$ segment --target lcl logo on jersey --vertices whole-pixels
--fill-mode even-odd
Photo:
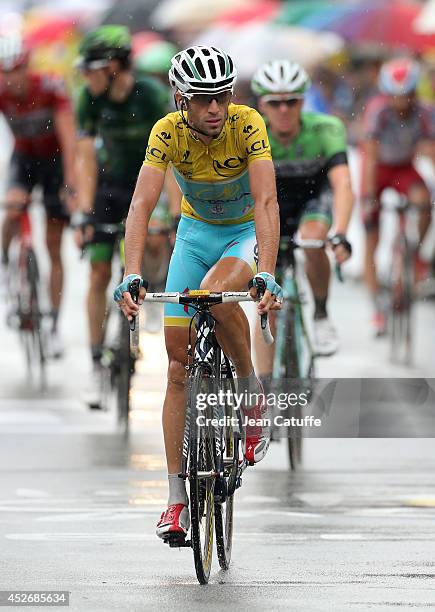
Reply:
[[[248,155],[252,153],[257,153],[261,151],[265,150],[269,148],[269,143],[263,139],[260,141],[256,141],[252,143],[250,147],[246,147],[246,152]]]
[[[213,160],[213,168],[216,173],[220,176],[225,177],[230,177],[234,175],[234,170],[236,170],[242,166],[244,162],[244,159],[238,156],[236,157],[231,157],[227,159],[222,163],[217,160]]]
[[[156,147],[152,147],[148,145],[146,153],[146,156],[155,160],[156,159],[160,161],[164,161],[166,158],[166,153],[164,153]]]

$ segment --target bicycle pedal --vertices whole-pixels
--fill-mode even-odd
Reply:
[[[184,534],[174,533],[167,533],[163,538],[164,543],[169,545],[170,549],[171,548],[192,547],[192,543],[191,540],[186,540],[186,536]]]

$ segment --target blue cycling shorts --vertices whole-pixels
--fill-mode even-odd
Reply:
[[[219,260],[229,257],[236,257],[246,262],[250,267],[254,276],[257,271],[258,256],[254,221],[250,221],[241,224],[225,225],[210,224],[184,216],[182,216],[178,229],[174,248],[169,267],[165,292],[181,292],[189,290],[199,289],[201,282],[207,273]],[[175,304],[165,304],[165,326],[188,326],[191,318],[194,314],[194,310],[186,306]]]

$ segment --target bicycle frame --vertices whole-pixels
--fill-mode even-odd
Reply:
[[[290,310],[293,315],[295,352],[297,356],[297,370],[291,376],[295,378],[307,378],[313,365],[315,355],[310,337],[307,330],[303,314],[303,304],[297,280],[295,250],[297,248],[324,248],[325,244],[322,240],[295,241],[291,240],[282,242],[284,254],[283,271],[283,307],[277,316],[274,361],[273,365],[272,378],[277,379],[287,375],[283,358],[286,352],[288,337],[286,339],[286,318]],[[302,354],[304,342],[307,348],[308,357],[308,368],[303,372]]]

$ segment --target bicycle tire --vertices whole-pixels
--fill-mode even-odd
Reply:
[[[299,379],[301,375],[300,368],[300,362],[298,348],[297,335],[299,331],[297,316],[300,316],[297,310],[298,305],[294,303],[289,305],[286,315],[286,323],[285,327],[286,333],[286,339],[285,364],[284,373],[285,379]],[[289,426],[287,438],[288,454],[290,467],[292,471],[296,471],[301,463],[302,457],[302,447],[303,441],[301,428],[297,426]],[[302,419],[301,406],[297,402],[296,406],[288,407],[287,414],[288,418]]]
[[[391,269],[391,280],[390,293],[391,297],[390,314],[390,330],[391,342],[390,347],[392,362],[403,362],[408,365],[412,362],[412,321],[413,287],[412,254],[411,250],[405,236],[399,235],[396,240],[393,249],[393,259]]]
[[[237,484],[239,445],[241,426],[240,420],[237,426],[233,427],[234,419],[238,419],[231,406],[225,405],[222,415],[226,417],[225,424],[221,429],[221,444],[223,465],[226,475],[221,482],[216,482],[215,489],[215,528],[217,556],[221,569],[228,570],[231,562],[233,527],[234,495]],[[221,349],[217,349],[216,354],[216,378],[221,388],[225,391],[229,389],[235,392],[230,362],[224,355],[221,359]],[[219,485],[222,490],[218,491],[222,498],[216,503],[217,493],[216,489]]]
[[[42,326],[42,315],[39,302],[39,270],[36,257],[34,250],[30,248],[27,253],[26,263],[27,267],[27,279],[30,289],[30,310],[29,315],[32,323],[31,328],[31,340],[33,347],[33,352],[36,369],[38,372],[39,381],[41,390],[44,390],[46,386],[46,366],[45,341]]]
[[[130,332],[129,323],[126,317],[120,312],[119,339],[119,343],[117,357],[119,361],[119,368],[117,380],[117,387],[116,391],[117,405],[118,423],[125,433],[129,430],[129,417],[131,405],[130,396],[132,376],[133,376],[135,367],[135,360],[130,349]]]
[[[194,556],[194,562],[197,578],[200,584],[208,584],[212,564],[213,544],[214,510],[214,477],[198,477],[199,472],[215,472],[215,461],[212,446],[213,436],[207,426],[199,426],[197,419],[198,413],[196,406],[197,395],[201,392],[210,376],[209,368],[199,363],[195,368],[189,381],[188,408],[190,415],[189,473],[191,526],[191,539]]]

